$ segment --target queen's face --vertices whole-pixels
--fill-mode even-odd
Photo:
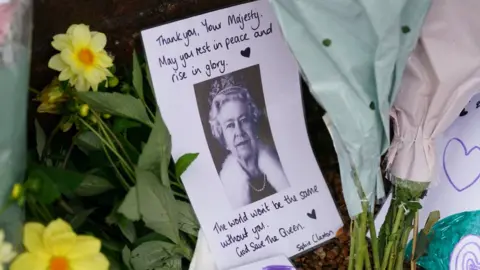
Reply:
[[[222,105],[219,112],[218,117],[223,133],[224,138],[227,149],[236,157],[244,160],[249,158],[256,154],[257,146],[256,137],[254,133],[254,124],[249,113],[246,103],[236,100],[230,100]]]

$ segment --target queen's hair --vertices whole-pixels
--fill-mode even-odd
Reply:
[[[221,145],[225,147],[225,143],[222,129],[220,124],[217,119],[220,110],[224,104],[230,101],[237,101],[244,102],[247,106],[250,120],[256,125],[258,124],[261,114],[260,110],[254,102],[251,96],[246,88],[242,86],[230,85],[225,85],[228,86],[224,88],[216,86],[214,84],[210,92],[210,100],[209,122],[211,130],[213,137],[219,141]]]

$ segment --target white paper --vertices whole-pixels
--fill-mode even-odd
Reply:
[[[186,153],[199,153],[198,157],[188,169],[182,178],[193,206],[218,265],[221,270],[242,265],[280,254],[292,256],[305,251],[334,237],[336,231],[343,225],[313,153],[308,137],[304,118],[298,67],[284,40],[270,4],[265,0],[217,11],[143,31],[142,36],[158,103],[163,117],[172,135],[173,145],[172,154],[175,160]],[[216,120],[222,120],[223,145],[214,138],[208,119],[210,110],[209,97],[218,97],[212,91],[215,80],[221,85],[217,94],[225,94],[226,89],[232,89],[223,79],[228,75],[234,77],[236,87],[241,81],[243,86],[233,88],[247,90],[260,114],[257,126],[254,106],[246,102],[225,102]],[[240,165],[238,157],[250,157],[250,153],[258,153],[258,176],[254,185]],[[272,189],[277,193],[250,204],[253,195],[257,194],[254,188],[262,193]],[[231,113],[245,112],[247,117],[236,116],[230,119],[224,111]],[[241,224],[229,226],[237,221]]]
[[[460,240],[456,245],[450,257],[450,265],[449,269],[454,270],[461,270],[480,269],[480,237],[475,235],[467,235]]]
[[[230,270],[295,270],[294,266],[293,265],[286,256],[277,256],[269,258],[253,263],[247,265],[232,269]]]
[[[437,173],[438,181],[438,185],[430,187],[425,198],[421,202],[423,207],[419,214],[421,227],[425,223],[430,212],[439,210],[442,218],[459,213],[467,211],[476,211],[480,209],[480,165],[480,94],[476,94],[470,101],[460,115],[455,121],[436,142],[438,157],[438,169]],[[376,218],[376,225],[378,231],[384,220],[391,201],[391,195],[387,200]]]

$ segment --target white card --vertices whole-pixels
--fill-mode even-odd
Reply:
[[[276,256],[246,265],[236,268],[230,270],[295,270],[294,266],[293,265],[286,256]]]
[[[430,212],[439,210],[442,218],[459,213],[467,211],[476,211],[480,209],[480,202],[479,198],[480,190],[480,125],[478,124],[480,120],[480,94],[476,94],[470,101],[460,115],[454,122],[436,142],[437,162],[437,179],[431,185],[426,196],[421,202],[423,207],[419,214],[421,228],[424,225]],[[376,226],[378,231],[385,218],[391,199],[391,195],[383,206],[376,219]]]
[[[264,0],[224,9],[143,31],[142,36],[160,110],[172,136],[173,145],[172,154],[175,160],[186,153],[199,153],[198,157],[188,169],[182,178],[196,214],[203,229],[212,252],[220,269],[226,269],[280,254],[294,256],[334,237],[336,231],[343,225],[313,153],[306,130],[300,86],[299,71],[294,58],[285,42],[273,11],[268,1]]]

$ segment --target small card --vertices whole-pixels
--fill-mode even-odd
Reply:
[[[219,268],[223,270],[242,265],[279,254],[293,256],[310,249],[334,237],[342,222],[313,153],[305,124],[298,66],[282,36],[276,17],[268,1],[263,0],[237,6],[194,17],[143,31],[142,37],[160,111],[172,135],[172,156],[176,160],[185,153],[200,153],[182,177],[185,187]]]
[[[293,265],[286,256],[276,256],[253,263],[247,265],[232,269],[230,270],[295,270],[294,266]]]

